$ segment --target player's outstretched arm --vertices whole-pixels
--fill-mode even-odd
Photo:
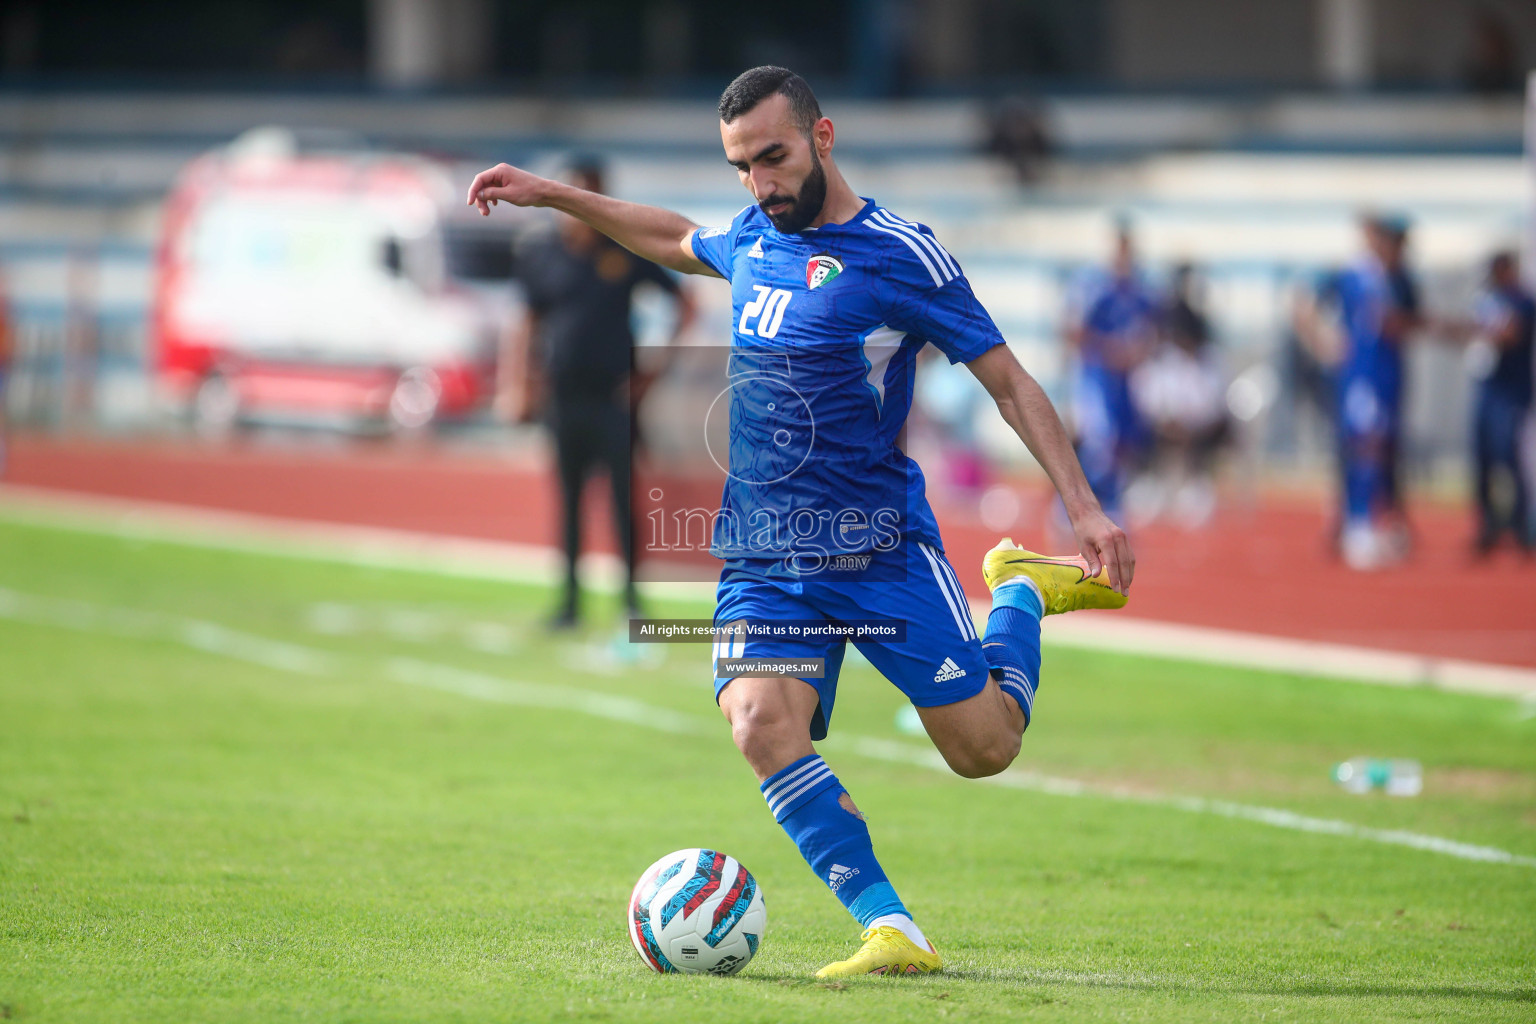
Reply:
[[[989,391],[1001,413],[1048,474],[1062,498],[1082,554],[1095,574],[1101,566],[1106,567],[1109,584],[1122,595],[1127,592],[1134,574],[1135,559],[1127,536],[1103,511],[1088,484],[1067,433],[1049,398],[1006,346],[999,343],[965,364]]]
[[[500,201],[523,207],[551,207],[576,217],[643,258],[683,273],[720,276],[694,255],[691,236],[697,225],[681,215],[664,209],[627,202],[572,186],[502,163],[477,174],[468,191],[467,205],[477,206],[483,216],[490,214],[490,207]]]

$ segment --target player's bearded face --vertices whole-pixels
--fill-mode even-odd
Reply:
[[[759,205],[778,231],[786,233],[799,232],[810,226],[820,213],[826,199],[827,187],[825,172],[814,145],[808,147],[811,157],[812,167],[793,194],[778,190],[759,200]],[[778,212],[770,212],[770,207],[786,203]]]

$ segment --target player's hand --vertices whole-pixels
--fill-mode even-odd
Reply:
[[[484,217],[489,214],[491,205],[504,201],[516,206],[534,206],[540,204],[550,183],[547,179],[507,164],[502,163],[477,174],[469,189],[466,205],[477,206]]]
[[[1100,509],[1096,508],[1073,519],[1073,528],[1082,555],[1088,564],[1091,575],[1096,575],[1102,567],[1106,569],[1109,585],[1120,594],[1127,594],[1134,574],[1135,558],[1129,541],[1123,530],[1118,526]]]

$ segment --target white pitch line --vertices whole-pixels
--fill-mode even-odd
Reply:
[[[132,639],[169,640],[198,650],[282,671],[313,675],[328,674],[334,670],[333,658],[327,652],[253,635],[202,620],[174,618],[131,609],[103,607],[66,599],[41,597],[0,588],[0,618]]]
[[[1536,858],[1410,831],[1378,829],[1333,819],[1317,818],[1281,809],[1201,798],[1143,794],[1068,778],[1012,769],[977,782],[1057,796],[1094,796],[1243,820],[1288,830],[1333,835],[1413,848],[1477,862],[1500,863],[1536,868]],[[631,724],[676,733],[703,734],[721,728],[712,721],[633,700],[564,686],[557,687],[511,681],[490,674],[408,659],[395,659],[390,662],[391,674],[397,681],[444,690],[472,698],[508,704],[577,711]],[[871,759],[925,768],[948,776],[952,774],[939,751],[873,737],[839,734],[822,744]]]
[[[215,623],[188,619],[177,624],[178,638],[188,646],[210,653],[226,656],[280,670],[313,675],[329,674],[333,669],[332,658],[323,652],[244,633]]]
[[[1246,820],[1289,830],[1345,836],[1439,853],[1468,860],[1536,867],[1536,857],[1517,855],[1496,848],[1474,845],[1425,834],[1360,826],[1340,820],[1313,817],[1286,810],[1213,799],[1149,794],[1012,768],[996,776],[975,780],[982,783],[1061,796],[1091,796],[1167,807],[1190,812]],[[869,758],[904,763],[946,772],[950,771],[937,750],[916,748],[900,742],[864,737],[843,737],[835,745]]]
[[[1288,638],[1118,616],[1089,615],[1046,620],[1041,634],[1047,643],[1099,651],[1111,651],[1213,664],[1233,665],[1292,674],[1352,680],[1404,687],[1427,687],[1495,696],[1536,699],[1536,670],[1526,668]]]
[[[43,527],[222,550],[450,576],[545,584],[556,575],[559,557],[552,547],[474,540],[415,532],[294,520],[111,497],[76,495],[27,486],[0,485],[0,519]],[[1450,691],[1536,700],[1536,669],[1153,621],[1127,615],[1053,617],[1044,624],[1043,639],[1047,646],[1065,646],[1378,684],[1429,687]],[[597,591],[618,592],[620,563],[614,556],[590,554],[583,557],[582,574]],[[641,583],[647,593],[713,605],[714,583]],[[986,602],[971,601],[973,616],[983,622],[989,607]]]
[[[707,727],[712,724],[697,716],[655,706],[630,698],[574,688],[508,680],[451,666],[414,659],[396,657],[388,662],[389,674],[399,682],[445,691],[474,699],[520,706],[573,711],[665,732],[681,734],[700,734],[710,731]]]
[[[1514,864],[1536,868],[1536,857],[1517,855],[1498,849],[1402,830],[1381,829],[1355,825],[1337,820],[1312,817],[1285,810],[1200,798],[1161,798],[1166,804],[1197,813],[1208,813],[1301,831],[1345,836],[1439,853],[1467,860]]]
[[[339,659],[328,651],[276,641],[198,620],[33,596],[0,588],[0,618],[141,639],[169,639],[201,651],[301,674],[329,674],[340,670]],[[1073,779],[1013,769],[980,781],[987,784],[1066,797],[1095,796],[1243,820],[1288,830],[1333,835],[1407,847],[1477,862],[1500,863],[1536,868],[1535,857],[1414,832],[1366,827],[1339,820],[1316,818],[1280,809],[1203,798],[1141,794]],[[510,680],[485,673],[417,659],[398,657],[387,660],[387,672],[397,682],[493,703],[575,712],[672,734],[701,735],[720,730],[715,721],[624,697],[576,688]],[[925,768],[949,776],[951,772],[937,751],[879,738],[840,734],[824,744],[871,759]]]

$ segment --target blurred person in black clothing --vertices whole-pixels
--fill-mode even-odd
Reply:
[[[1509,22],[1488,7],[1482,7],[1475,12],[1471,28],[1471,45],[1464,62],[1462,77],[1464,83],[1470,90],[1484,95],[1519,94],[1525,86],[1525,70],[1515,32]]]
[[[1007,97],[987,114],[987,134],[983,150],[1003,160],[1012,168],[1019,185],[1033,185],[1042,178],[1055,149],[1045,117],[1039,107],[1025,97]]]
[[[565,571],[563,595],[550,624],[556,628],[573,628],[579,617],[578,559],[581,546],[581,493],[588,476],[599,467],[606,468],[610,480],[615,524],[626,569],[624,602],[631,617],[640,615],[634,580],[635,558],[631,485],[634,404],[632,302],[635,290],[648,282],[672,296],[676,312],[673,340],[689,328],[695,307],[674,277],[662,268],[631,253],[577,219],[561,215],[555,232],[519,244],[514,273],[523,286],[529,314],[525,366],[537,365],[536,372],[523,374],[523,379],[542,378],[545,418],[553,434],[561,498]],[[604,193],[603,166],[592,159],[575,162],[567,181],[585,190]],[[525,395],[518,413],[531,414],[537,402]]]
[[[1180,263],[1174,270],[1168,304],[1163,315],[1163,335],[1180,349],[1194,353],[1203,353],[1211,339],[1208,319],[1196,295],[1194,267],[1188,263]]]
[[[1477,306],[1477,332],[1482,344],[1481,379],[1477,385],[1473,427],[1475,470],[1475,497],[1479,514],[1479,527],[1474,543],[1477,554],[1491,552],[1507,529],[1528,553],[1536,542],[1530,531],[1528,482],[1522,478],[1521,438],[1533,399],[1533,334],[1536,330],[1536,301],[1520,282],[1517,258],[1510,252],[1501,252],[1490,260],[1488,285]],[[1501,474],[1507,479],[1512,498],[1507,509],[1496,508],[1495,481]]]

